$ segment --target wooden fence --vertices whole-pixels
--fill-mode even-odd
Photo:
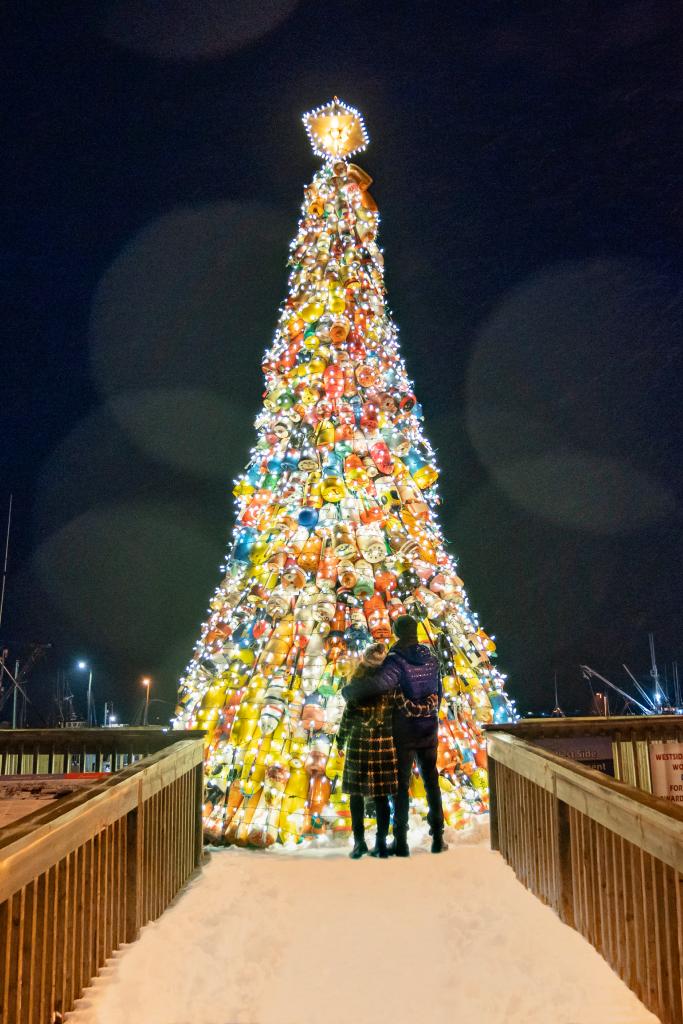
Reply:
[[[73,772],[113,772],[176,742],[179,734],[167,729],[148,727],[120,728],[0,729],[0,775],[63,774]]]
[[[640,716],[625,716],[562,718],[522,720],[511,727],[507,726],[490,726],[488,732],[507,731],[536,745],[541,745],[571,758],[582,752],[589,756],[591,742],[598,747],[593,752],[597,761],[601,760],[606,745],[611,758],[614,777],[647,792],[652,792],[652,781],[650,761],[650,743],[669,740],[683,743],[683,716],[670,715]],[[565,754],[562,749],[563,745],[568,748]]]
[[[144,924],[160,915],[202,861],[203,733],[150,734],[141,744],[162,746],[158,751],[141,758],[139,751],[120,751],[135,762],[82,791],[64,797],[0,831],[0,1024],[49,1024],[60,1021],[116,948],[135,939]],[[82,730],[98,736],[69,738],[69,751],[80,750],[89,756],[112,754],[111,743],[129,742],[123,735],[114,740],[105,735],[111,730]],[[68,741],[46,734],[30,738],[40,757],[51,754],[45,748]]]
[[[491,801],[491,844],[501,853],[523,883],[590,941],[641,1000],[666,1024],[680,1024],[683,1019],[683,808],[533,745],[516,734],[515,726],[492,730],[488,736]]]

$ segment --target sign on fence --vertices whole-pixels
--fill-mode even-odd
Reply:
[[[588,767],[614,777],[614,763],[612,743],[610,736],[599,736],[541,737],[535,737],[531,740],[533,744],[558,755],[578,762]]]
[[[650,741],[649,750],[653,795],[661,797],[677,803],[683,804],[683,743],[676,741]]]

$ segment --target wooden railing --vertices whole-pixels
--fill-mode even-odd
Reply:
[[[166,729],[149,727],[124,728],[30,729],[0,729],[0,775],[57,774],[72,772],[114,772],[147,755],[161,750],[177,741],[179,733]]]
[[[624,716],[532,719],[519,721],[513,726],[492,726],[487,729],[488,733],[500,731],[511,732],[518,737],[537,745],[556,746],[555,752],[562,754],[562,744],[576,747],[576,741],[606,741],[613,763],[614,777],[647,792],[652,792],[652,781],[649,752],[650,743],[665,741],[683,742],[683,716],[670,715],[642,716]],[[603,755],[601,749],[597,752],[597,761]],[[562,755],[572,757],[570,752]]]
[[[125,942],[133,942],[142,926],[162,913],[188,878],[200,867],[202,854],[203,733],[174,733],[148,740],[164,747],[79,792],[60,799],[0,831],[0,1024],[48,1024],[61,1020],[114,950]],[[87,754],[92,756],[96,739],[86,738]],[[99,737],[109,755],[112,739]],[[53,737],[37,737],[38,745],[52,743]],[[102,734],[109,730],[87,730]]]
[[[501,853],[524,884],[590,941],[641,1000],[666,1024],[679,1024],[683,1019],[683,808],[544,750],[519,737],[514,726],[511,731],[493,731],[487,736],[491,793],[491,845]]]

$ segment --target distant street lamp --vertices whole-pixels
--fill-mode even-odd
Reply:
[[[76,664],[79,670],[88,670],[89,672],[87,692],[87,724],[89,727],[92,723],[92,680],[93,676],[92,667],[88,665],[85,661],[81,660]]]
[[[148,676],[142,679],[142,684],[145,688],[146,692],[143,721],[144,726],[148,725],[149,706],[150,700],[151,680]]]

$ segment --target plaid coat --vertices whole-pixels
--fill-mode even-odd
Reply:
[[[346,793],[368,797],[395,794],[398,788],[398,765],[392,725],[393,694],[385,694],[358,703],[350,702],[344,709],[337,736],[338,749],[346,748],[341,789]]]

